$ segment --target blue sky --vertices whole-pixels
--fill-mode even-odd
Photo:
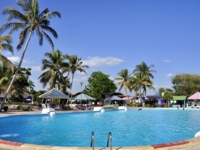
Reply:
[[[148,65],[154,64],[156,67],[152,68],[158,72],[154,74],[154,85],[157,89],[161,87],[172,88],[171,77],[174,75],[183,73],[200,74],[199,67],[200,61],[199,57],[200,45],[200,1],[198,0],[120,0],[65,0],[61,1],[55,0],[39,0],[40,10],[41,11],[48,7],[50,11],[57,10],[61,13],[61,18],[55,18],[51,19],[51,26],[57,31],[59,38],[55,39],[51,36],[55,45],[55,49],[59,49],[64,54],[77,54],[83,61],[87,65],[91,68],[86,69],[87,74],[76,73],[74,84],[72,92],[77,92],[81,90],[80,82],[83,82],[83,89],[87,82],[87,78],[95,71],[101,71],[106,74],[109,74],[111,79],[117,78],[117,73],[127,67],[131,72],[135,67],[143,61]],[[51,48],[47,41],[44,41],[43,46],[39,46],[39,42],[35,34],[31,39],[22,66],[32,68],[32,75],[30,79],[35,82],[35,90],[46,89],[50,86],[43,89],[37,78],[42,74],[40,69],[41,65],[41,61],[44,57],[44,52],[50,52]],[[0,8],[1,12],[5,7],[12,6],[21,10],[16,4],[16,0],[6,0],[1,2]],[[22,50],[18,51],[16,49],[14,55],[4,52],[2,53],[13,61],[17,61],[20,59]],[[18,40],[19,32],[13,33],[13,46],[16,47]],[[7,16],[0,14],[0,25],[5,24]],[[156,91],[148,90],[147,95],[155,94]],[[134,96],[134,93],[129,94]]]

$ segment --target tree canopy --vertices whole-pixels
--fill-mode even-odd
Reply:
[[[105,98],[105,96],[116,91],[117,87],[115,85],[113,80],[109,79],[109,75],[107,75],[99,71],[97,72],[93,72],[89,78],[88,79],[88,85],[85,87],[84,92],[85,93],[97,99]]]
[[[198,91],[200,91],[200,75],[194,74],[177,74],[179,75],[175,75],[172,79],[172,82],[173,86],[172,86],[175,91],[175,95],[184,95],[188,96],[193,94]]]

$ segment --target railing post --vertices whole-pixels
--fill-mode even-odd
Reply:
[[[110,131],[108,134],[107,147],[110,145],[110,150],[112,150],[112,135]],[[109,145],[109,143],[110,143],[110,144]]]
[[[91,139],[91,144],[92,150],[94,150],[94,132],[92,132]]]

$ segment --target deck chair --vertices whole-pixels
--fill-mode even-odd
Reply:
[[[47,114],[51,112],[55,112],[55,109],[48,107],[44,104],[42,104],[42,112],[40,113],[45,114]]]
[[[51,108],[49,103],[47,103],[47,108]]]
[[[60,109],[60,105],[56,105],[55,110],[59,110]]]
[[[42,104],[42,109],[45,108],[46,108],[48,107],[44,104]]]
[[[79,106],[81,105],[76,105],[76,109],[77,108],[81,110],[85,110],[86,108]]]

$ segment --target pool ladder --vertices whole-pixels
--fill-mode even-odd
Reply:
[[[107,145],[108,148],[110,144],[110,150],[112,150],[112,135],[110,131],[108,134]],[[94,138],[95,140],[94,136],[94,132],[92,132],[91,139],[91,144],[92,150],[94,150]]]

